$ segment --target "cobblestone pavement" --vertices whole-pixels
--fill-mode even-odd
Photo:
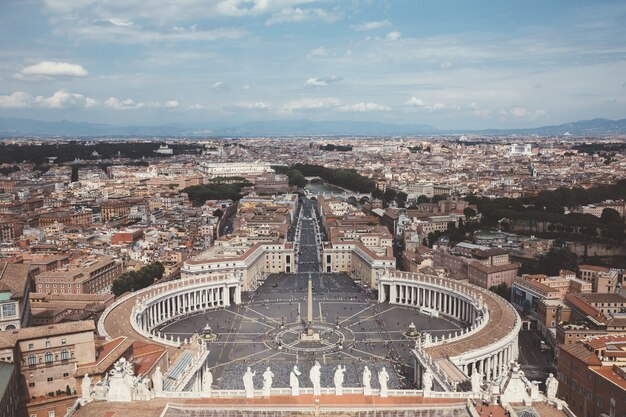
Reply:
[[[314,322],[335,326],[339,323],[339,330],[350,335],[350,343],[343,346],[343,350],[335,349],[322,353],[291,353],[280,350],[270,334],[275,334],[282,324],[305,327],[301,319],[306,318],[306,299],[308,274],[271,274],[257,291],[245,296],[243,304],[225,309],[190,316],[163,328],[163,332],[184,338],[202,330],[207,322],[218,335],[218,340],[209,344],[210,354],[207,362],[212,370],[216,387],[227,389],[243,388],[242,377],[248,365],[256,371],[255,386],[260,387],[262,383],[262,374],[267,366],[271,367],[275,375],[273,387],[289,387],[289,371],[296,363],[302,373],[299,384],[303,387],[311,387],[307,372],[316,359],[322,366],[322,387],[333,386],[332,377],[338,364],[347,366],[344,386],[361,386],[362,368],[367,365],[372,372],[372,386],[377,388],[377,372],[384,365],[391,376],[389,387],[412,388],[411,376],[413,371],[410,350],[414,342],[405,339],[401,333],[413,322],[418,330],[429,331],[433,336],[455,331],[460,328],[460,323],[444,318],[432,318],[420,315],[417,310],[385,303],[377,304],[375,292],[366,292],[359,287],[346,274],[313,274]]]

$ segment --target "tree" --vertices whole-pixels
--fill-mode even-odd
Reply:
[[[619,212],[614,209],[610,208],[606,208],[602,211],[601,216],[601,222],[607,224],[621,223],[621,219],[619,213]]]
[[[498,284],[500,285],[490,287],[489,290],[495,293],[505,299],[509,301],[511,300],[511,288],[510,288],[504,283]]]
[[[464,208],[463,213],[466,217],[466,219],[468,219],[476,217],[476,212],[473,208],[469,207],[465,207],[467,208]]]
[[[299,188],[304,188],[306,184],[306,180],[302,172],[296,169],[291,169],[286,172],[286,174],[289,178],[289,185],[291,186],[295,186]]]
[[[544,274],[550,276],[555,276],[559,274],[560,270],[564,269],[576,272],[578,270],[576,254],[565,248],[553,248],[551,251],[541,257],[537,266],[537,273]]]
[[[422,194],[418,196],[417,200],[417,204],[420,204],[429,202],[429,198],[425,195]]]
[[[400,191],[396,193],[395,200],[398,205],[398,207],[402,207],[401,208],[405,207],[408,196],[405,192]]]
[[[138,271],[131,271],[123,273],[112,282],[112,291],[115,296],[118,296],[126,292],[138,290],[149,286],[162,277],[165,270],[164,266],[160,262],[156,262],[145,266]]]
[[[224,213],[223,210],[219,209],[214,210],[213,215],[213,216],[218,218],[221,219]]]

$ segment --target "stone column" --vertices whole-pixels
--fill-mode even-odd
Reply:
[[[223,287],[224,294],[223,294],[225,306],[230,306],[230,300],[229,289],[226,285],[225,287]]]

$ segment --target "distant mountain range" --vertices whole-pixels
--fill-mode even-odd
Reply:
[[[369,136],[420,135],[440,134],[445,135],[475,134],[490,135],[551,135],[600,136],[622,134],[626,134],[626,119],[617,120],[597,119],[579,121],[558,125],[524,129],[449,130],[442,130],[426,124],[394,124],[374,122],[340,121],[313,121],[305,120],[249,122],[230,127],[206,126],[198,124],[166,126],[119,126],[81,122],[62,121],[50,122],[18,118],[0,118],[0,136],[5,137],[33,136],[40,137],[64,136],[71,137],[106,136],[177,137],[207,136],[212,137],[286,136],[320,136],[343,135]]]

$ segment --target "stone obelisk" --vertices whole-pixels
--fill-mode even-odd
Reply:
[[[307,316],[307,336],[313,336],[313,329],[312,325],[313,319],[313,311],[312,288],[312,282],[311,273],[309,273],[308,284],[308,292],[307,309],[308,307]]]

